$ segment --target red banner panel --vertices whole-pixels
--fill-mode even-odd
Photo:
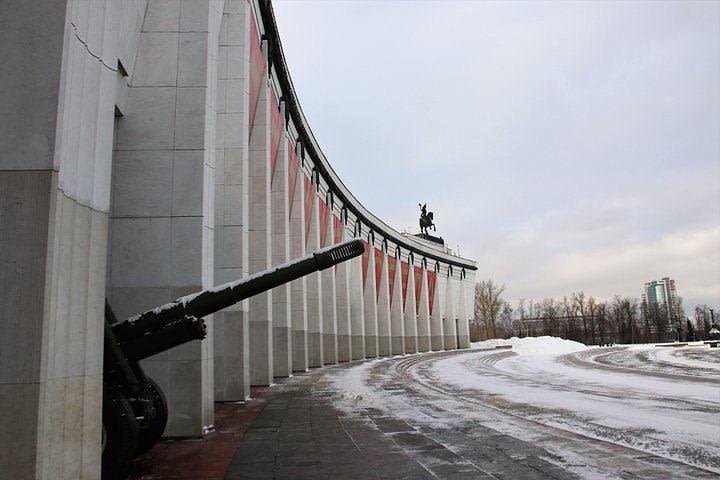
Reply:
[[[422,287],[422,282],[423,268],[417,268],[414,270],[415,284],[415,290],[416,304],[418,307],[418,312],[419,310],[421,289]]]
[[[403,311],[404,311],[407,295],[407,290],[409,274],[409,263],[401,261],[401,274],[402,288],[401,292],[403,304]]]
[[[396,268],[397,266],[397,262],[396,258],[388,256],[388,270],[389,292],[390,303],[392,306],[393,293],[395,277]]]
[[[382,272],[382,267],[383,253],[381,249],[375,248],[375,266],[376,288],[376,298],[379,298],[380,287],[380,283]]]
[[[279,109],[279,103],[274,92],[270,94],[271,100],[271,142],[270,147],[271,169],[271,183],[274,179],[275,172],[281,139],[284,126],[284,122]]]
[[[289,206],[289,217],[291,217],[296,187],[297,177],[300,168],[300,164],[295,151],[295,147],[290,139],[288,139],[288,176],[289,174],[288,182],[289,198],[288,196]]]
[[[340,243],[343,239],[344,228],[344,224],[341,218],[333,215],[334,229],[334,244]]]
[[[362,271],[363,289],[365,289],[368,268],[370,255],[370,247],[367,242],[363,241],[364,249],[362,256]]]
[[[431,316],[433,311],[434,297],[436,285],[437,272],[428,270],[427,273],[428,285],[429,311]]]
[[[320,223],[320,248],[324,248],[327,244],[327,237],[329,226],[329,214],[330,216],[329,208],[325,201],[321,200],[317,203],[319,203],[319,216],[318,220]]]
[[[249,80],[250,86],[249,121],[250,129],[252,130],[258,102],[259,95],[263,77],[265,72],[265,61],[260,41],[260,38],[255,20],[254,15],[251,15],[250,24],[250,76]]]
[[[305,215],[306,241],[306,246],[309,236],[309,231],[311,222],[311,218],[313,207],[314,202],[313,201],[315,192],[314,191],[314,187],[309,177],[303,174],[304,185]]]

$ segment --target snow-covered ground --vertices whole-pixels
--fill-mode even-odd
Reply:
[[[698,466],[700,474],[720,471],[720,350],[698,345],[680,348],[655,347],[651,345],[592,349],[578,343],[551,337],[487,341],[473,344],[473,350],[457,353],[405,356],[409,360],[379,359],[347,369],[335,379],[334,388],[340,392],[337,405],[349,411],[361,408],[387,409],[400,416],[422,423],[470,421],[482,422],[508,434],[539,444],[572,465],[584,464],[581,476],[612,478],[613,463],[607,463],[607,455],[614,455],[619,472],[633,470],[642,478],[652,478],[658,473],[646,474],[666,462],[660,470],[671,478],[696,478],[695,474],[682,471],[683,465]],[[377,375],[391,361],[409,387],[406,395],[377,386]],[[410,397],[423,389],[433,408],[414,406]],[[658,459],[649,471],[635,465],[642,456],[642,452]],[[603,453],[608,444],[629,448],[624,454],[613,450]],[[581,440],[567,441],[567,433]]]
[[[506,347],[511,347],[514,352],[519,355],[556,355],[568,353],[572,353],[588,349],[588,347],[582,343],[549,336],[543,336],[539,337],[525,337],[523,338],[513,337],[509,339],[494,339],[478,342],[471,343],[473,349],[480,349]]]
[[[658,347],[653,344],[647,344],[613,347],[605,349],[593,349],[583,355],[584,359],[598,364],[621,367],[663,375],[676,375],[698,377],[705,379],[720,379],[720,349],[716,348],[712,349],[701,342],[695,342],[687,346],[669,347]]]

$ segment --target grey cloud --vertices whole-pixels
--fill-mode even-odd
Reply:
[[[509,296],[555,296],[580,288],[598,295],[616,293],[638,295],[643,282],[662,274],[677,276],[680,294],[699,302],[720,303],[720,262],[710,247],[720,244],[720,6],[717,2],[322,2],[278,1],[275,7],[289,65],[304,110],[325,152],[344,181],[362,202],[396,228],[416,227],[417,202],[426,200],[435,212],[441,232],[453,247],[460,242],[463,254],[479,259],[480,274],[507,283]],[[622,272],[611,259],[624,258]],[[700,247],[683,250],[682,242]]]

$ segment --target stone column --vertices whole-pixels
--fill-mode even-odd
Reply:
[[[112,186],[113,204],[110,232],[109,281],[108,297],[118,317],[124,318],[187,294],[214,286],[214,176],[215,146],[217,42],[221,18],[214,2],[199,1],[191,4],[158,3],[148,6],[135,65],[135,75],[130,87],[124,116],[117,120],[117,134]],[[158,382],[168,399],[169,419],[165,436],[202,436],[206,427],[213,424],[213,320],[207,317],[208,335],[206,340],[190,342],[142,361],[147,374]]]
[[[388,256],[388,268],[391,260],[395,259],[395,266],[394,271],[388,272],[390,283],[392,287],[392,291],[390,295],[391,353],[396,355],[405,353],[405,328],[403,314],[402,271],[402,264],[400,256],[396,254],[396,257],[392,259]]]
[[[404,293],[404,306],[403,310],[405,353],[416,353],[418,350],[418,322],[415,280],[415,267],[412,262],[411,256],[406,264],[408,269],[406,289]]]
[[[131,19],[135,22],[144,15],[139,5],[125,5],[110,12],[83,3],[0,1],[0,56],[2,60],[0,107],[0,235],[0,405],[4,415],[0,429],[0,479],[68,479],[100,477],[103,328],[114,111],[117,87],[126,79],[113,70],[120,60],[132,69],[139,32],[132,27],[121,40],[118,32],[104,26]],[[101,56],[102,63],[89,52]]]
[[[294,183],[290,200],[290,255],[292,259],[303,257],[306,253],[305,206],[303,189],[304,175],[301,170],[295,147],[288,139],[288,150],[289,165],[295,165],[288,170],[292,174],[289,180],[289,184]],[[307,314],[306,277],[291,282],[291,287],[292,357],[292,370],[298,372],[308,371],[308,321]]]
[[[351,323],[350,282],[351,262],[347,261],[336,266],[336,282],[337,330],[338,362],[346,362],[352,360]],[[335,238],[335,244],[346,240],[346,230],[342,217],[337,217],[333,216]]]
[[[335,267],[326,269],[321,272],[321,282],[323,290],[322,303],[323,362],[326,366],[338,363],[337,337],[337,324],[336,285],[336,276]],[[324,211],[325,218],[320,217],[320,221],[325,224],[325,237],[321,239],[321,249],[333,243],[334,235],[334,225],[332,211],[332,206],[329,197],[327,205],[321,201]]]
[[[467,278],[463,278],[458,281],[459,299],[458,306],[459,304],[459,309],[457,327],[457,333],[458,343],[457,348],[470,348],[469,331],[469,318],[467,312],[467,297],[468,291],[467,287],[468,283]]]
[[[435,283],[434,292],[430,293],[432,296],[432,309],[430,315],[431,350],[436,351],[444,349],[443,326],[443,313],[444,307],[443,303],[445,295],[442,294],[445,286],[444,279],[441,272],[435,272]],[[433,272],[428,271],[428,275],[431,275]]]
[[[390,315],[389,282],[387,254],[382,247],[376,250],[377,254],[375,267],[380,269],[377,302],[378,344],[378,356],[388,356],[392,353],[391,342]]]
[[[320,273],[316,272],[306,276],[307,300],[308,340],[308,359],[310,367],[323,367],[323,308],[323,293]],[[305,200],[310,202],[310,206],[306,206],[305,212],[310,216],[309,226],[306,236],[307,244],[305,250],[309,253],[320,248],[319,198],[316,192],[314,184],[305,182],[304,186],[306,195]]]
[[[374,358],[378,356],[379,349],[378,340],[378,319],[377,296],[375,266],[375,248],[370,238],[368,244],[366,244],[367,254],[363,295],[364,307],[365,343],[365,354],[366,358]]]
[[[365,358],[365,333],[364,306],[362,262],[362,257],[356,257],[348,262],[349,278],[349,296],[350,318],[350,325],[352,346],[351,351],[353,360]]]
[[[218,285],[247,276],[249,272],[248,226],[249,204],[248,186],[249,166],[249,78],[249,15],[246,10],[248,4],[240,3],[234,6],[226,2],[222,19],[218,50],[216,139],[215,210],[215,284]],[[249,302],[245,300],[214,315],[214,380],[216,401],[238,401],[250,397],[249,331],[248,314]]]
[[[285,103],[278,104],[273,92],[271,98],[271,156],[275,156],[274,169],[271,174],[272,184],[272,243],[273,253],[272,262],[274,266],[290,261],[290,235],[288,189],[288,144],[284,129]],[[272,293],[273,303],[273,364],[275,377],[286,377],[292,374],[291,315],[291,308],[290,304],[291,286],[286,284],[274,289]],[[271,158],[271,167],[273,162]]]
[[[271,166],[270,161],[270,91],[267,77],[263,74],[253,123],[250,133],[249,168],[249,274],[253,274],[270,268],[272,264]],[[254,296],[249,299],[250,365],[251,385],[270,385],[273,381],[273,367],[272,290]],[[263,57],[267,63],[267,41],[262,42]]]
[[[417,288],[418,277],[420,282],[420,294],[418,297],[417,312],[418,352],[425,352],[431,350],[431,318],[429,310],[429,303],[428,282],[427,271],[424,262],[418,267],[414,267],[416,272],[421,272],[414,279]]]
[[[456,304],[457,294],[457,281],[453,276],[449,271],[446,281],[445,313],[443,319],[443,324],[444,350],[453,350],[457,349],[457,308]]]

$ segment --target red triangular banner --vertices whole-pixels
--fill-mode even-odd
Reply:
[[[271,98],[271,142],[270,146],[271,152],[270,151],[271,165],[271,183],[274,179],[277,162],[279,152],[280,142],[283,130],[283,119],[279,109],[279,104],[275,93],[272,91]]]
[[[401,261],[401,276],[402,288],[401,292],[403,304],[403,310],[404,312],[407,295],[407,291],[409,272],[409,263]]]
[[[428,286],[429,310],[429,311],[432,316],[435,290],[436,286],[436,280],[437,276],[436,272],[427,270],[427,274]]]
[[[415,290],[416,304],[418,307],[418,312],[419,310],[420,300],[420,296],[422,287],[423,269],[421,268],[415,268],[414,272],[415,282]]]
[[[289,138],[287,144],[288,152],[288,186],[289,194],[288,192],[289,217],[291,217],[297,180],[297,176],[300,168],[300,164],[296,154],[294,145]]]
[[[364,249],[362,256],[362,271],[363,289],[365,289],[369,262],[370,254],[370,247],[367,242],[363,241]]]
[[[344,225],[340,217],[333,216],[334,228],[334,244],[340,243],[343,239]]]
[[[249,81],[250,85],[249,120],[250,129],[252,130],[257,107],[262,80],[265,72],[265,61],[260,41],[260,38],[255,20],[254,15],[251,15],[250,24],[250,75]]]
[[[329,208],[325,201],[319,199],[319,217],[318,219],[320,223],[320,248],[324,248],[327,243],[327,237],[329,226]]]
[[[313,208],[314,201],[314,187],[309,177],[303,174],[304,183],[303,181],[304,188],[305,202],[305,217],[306,239],[306,246],[308,241],[311,221],[311,217]]]
[[[382,266],[383,254],[382,250],[375,248],[375,265],[376,287],[376,297],[379,298],[380,286],[381,277],[382,273]]]
[[[396,258],[388,256],[387,258],[388,262],[388,270],[389,292],[390,303],[392,306],[393,293],[395,277],[396,268],[397,266],[397,262]]]

